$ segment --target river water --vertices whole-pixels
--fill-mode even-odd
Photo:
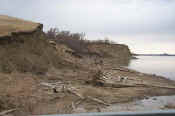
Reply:
[[[138,59],[134,59],[130,61],[128,68],[133,69],[137,71],[145,73],[154,74],[158,75],[163,76],[172,80],[175,80],[175,56],[137,56]],[[103,109],[104,112],[108,112],[125,111],[145,111],[158,110],[162,110],[171,109],[170,106],[173,109],[175,109],[175,96],[154,96],[156,97],[151,97],[147,99],[133,101],[133,102],[126,103],[120,104],[116,104]]]
[[[103,112],[111,112],[126,111],[147,111],[158,110],[162,110],[175,109],[175,96],[160,96],[158,97],[151,97],[148,99],[138,100],[133,102],[117,104],[110,106],[104,109],[103,108]]]
[[[129,68],[136,70],[140,72],[154,74],[158,75],[163,76],[172,80],[175,80],[175,56],[137,56],[138,59],[131,60],[128,67]]]

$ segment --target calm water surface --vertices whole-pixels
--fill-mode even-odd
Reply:
[[[150,97],[149,99],[145,99],[132,102],[120,104],[116,104],[108,107],[102,110],[105,112],[109,112],[124,111],[145,111],[160,110],[167,110],[168,108],[166,106],[170,105],[175,107],[175,96],[161,96],[157,97]]]
[[[131,60],[131,61],[128,67],[129,68],[136,70],[140,72],[154,74],[166,77],[172,80],[175,80],[175,56],[137,56],[138,59]]]
[[[136,70],[140,72],[154,74],[163,76],[170,79],[175,80],[175,56],[138,56],[136,57],[140,59],[132,60],[130,62],[128,68],[130,68]],[[151,97],[148,99],[138,100],[131,102],[127,103],[115,104],[106,108],[105,108],[101,111],[107,112],[126,111],[143,111],[160,110],[164,110],[168,109],[165,107],[168,105],[174,106],[175,108],[175,96],[154,96],[156,97]]]

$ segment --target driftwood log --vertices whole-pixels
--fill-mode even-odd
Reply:
[[[110,106],[110,104],[106,103],[103,101],[99,99],[88,96],[87,98],[95,102],[108,106]]]
[[[3,116],[9,113],[16,111],[18,109],[9,109],[11,110],[7,110],[0,112],[0,116]]]
[[[67,91],[77,96],[82,99],[85,99],[82,95],[75,91],[69,88],[67,88]]]

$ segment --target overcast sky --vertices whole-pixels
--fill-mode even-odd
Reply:
[[[107,37],[116,42],[121,43],[128,44],[132,52],[139,53],[161,53],[165,52],[170,53],[175,53],[175,0],[0,0],[0,14],[4,14],[38,22],[43,23],[44,25],[44,29],[47,30],[51,27],[57,27],[60,29],[69,30],[72,32],[85,32],[88,38],[92,40]]]

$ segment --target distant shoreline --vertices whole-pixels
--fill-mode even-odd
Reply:
[[[135,56],[175,56],[175,54],[132,54]]]

